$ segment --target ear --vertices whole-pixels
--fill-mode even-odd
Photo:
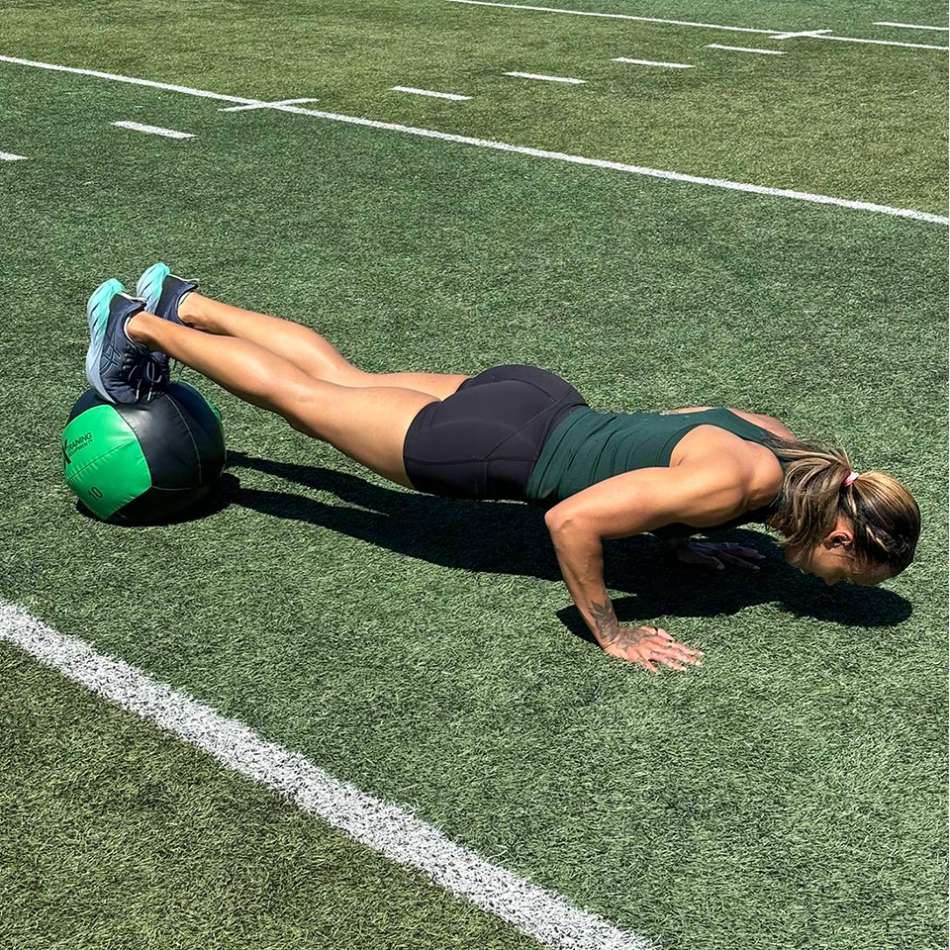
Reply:
[[[844,527],[838,527],[826,537],[825,542],[826,547],[831,548],[836,548],[840,547],[847,548],[851,547],[854,539],[852,531]]]

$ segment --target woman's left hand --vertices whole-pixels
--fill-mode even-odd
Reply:
[[[728,542],[716,542],[687,540],[677,546],[672,555],[681,563],[723,570],[729,564],[752,570],[758,571],[759,567],[753,562],[764,560],[764,556],[753,548]]]

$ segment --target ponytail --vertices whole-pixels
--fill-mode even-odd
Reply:
[[[846,451],[838,448],[827,448],[803,441],[775,440],[769,445],[785,468],[785,478],[775,513],[768,523],[784,536],[782,544],[793,561],[820,542],[834,530],[839,515],[845,516],[853,525],[853,555],[863,564],[887,566],[892,576],[904,570],[912,561],[920,532],[920,511],[910,492],[896,479],[882,472],[872,471],[855,475]]]

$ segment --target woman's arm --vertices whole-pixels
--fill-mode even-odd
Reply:
[[[746,476],[742,462],[730,458],[666,468],[650,468],[622,474],[596,484],[548,509],[545,518],[566,584],[587,625],[605,651],[622,658],[636,661],[655,672],[651,659],[682,669],[675,663],[693,653],[653,627],[621,628],[614,612],[603,578],[603,541],[650,531],[675,521],[698,528],[724,523],[744,511]]]

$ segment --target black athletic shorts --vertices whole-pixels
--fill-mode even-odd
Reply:
[[[406,471],[415,490],[450,498],[526,500],[524,489],[550,430],[569,410],[587,404],[575,388],[552,372],[528,365],[505,365],[491,368],[462,383],[458,390],[443,400],[425,405],[412,421],[406,435],[403,454]]]

